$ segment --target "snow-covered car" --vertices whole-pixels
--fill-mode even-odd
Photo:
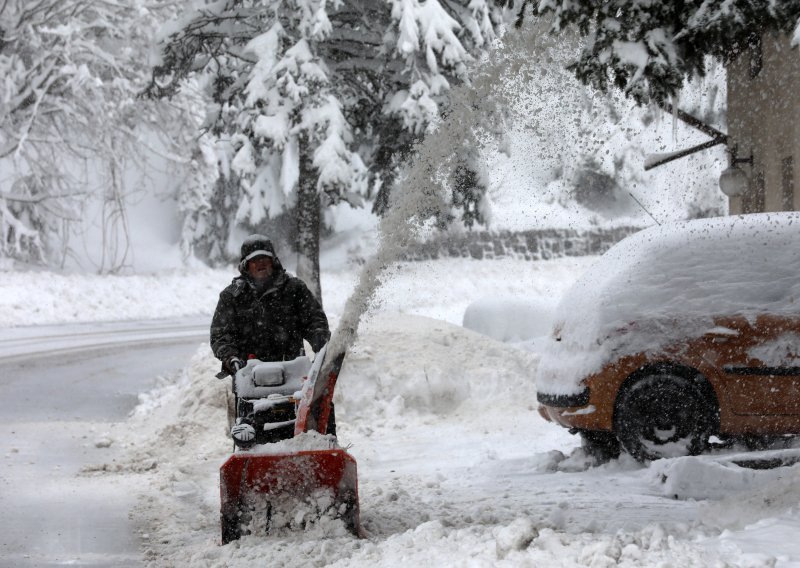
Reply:
[[[621,241],[600,258],[564,296],[556,311],[553,331],[541,359],[537,376],[539,412],[545,418],[581,434],[586,450],[616,455],[622,447],[639,460],[700,453],[707,447],[709,438],[764,437],[800,433],[800,213],[788,212],[724,217],[649,228]]]

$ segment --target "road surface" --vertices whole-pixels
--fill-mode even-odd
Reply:
[[[119,449],[113,446],[114,433],[137,403],[139,394],[153,387],[158,376],[174,372],[184,366],[202,341],[207,341],[208,317],[173,320],[42,326],[0,329],[0,511],[0,567],[57,566],[140,566],[138,532],[127,516],[134,502],[128,491],[109,478],[78,475],[82,466],[112,461]]]

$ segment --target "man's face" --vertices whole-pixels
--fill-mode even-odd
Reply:
[[[272,276],[273,270],[273,263],[272,258],[262,255],[249,260],[247,264],[247,273],[255,280],[264,280]]]

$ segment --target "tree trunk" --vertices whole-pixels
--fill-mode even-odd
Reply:
[[[295,211],[297,224],[297,247],[298,251],[297,276],[304,281],[316,298],[322,303],[320,279],[319,250],[320,225],[321,221],[320,196],[316,188],[318,175],[312,166],[312,160],[307,141],[301,139],[300,164],[298,191],[298,198]]]

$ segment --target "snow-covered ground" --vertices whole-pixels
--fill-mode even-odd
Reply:
[[[538,417],[533,376],[537,361],[537,342],[501,343],[459,326],[467,306],[488,306],[502,297],[534,301],[540,307],[556,300],[595,259],[579,258],[543,262],[447,260],[394,266],[346,361],[336,392],[339,438],[358,462],[361,515],[367,539],[355,539],[336,523],[323,523],[301,533],[282,533],[266,538],[250,536],[224,547],[218,545],[218,469],[231,450],[225,432],[224,383],[212,378],[219,365],[203,344],[182,373],[160,378],[158,388],[145,394],[125,425],[104,436],[104,444],[115,449],[114,458],[84,467],[82,477],[111,477],[122,492],[139,496],[132,516],[145,546],[144,561],[153,566],[423,566],[800,566],[800,548],[795,537],[800,521],[800,478],[798,466],[762,471],[739,468],[724,456],[673,459],[642,466],[626,457],[592,468],[573,436]],[[152,316],[145,294],[163,318],[211,311],[219,288],[232,276],[225,271],[194,271],[164,279],[71,277],[67,296],[51,274],[52,298],[36,296],[49,309],[33,321],[46,324],[82,316],[83,320]],[[357,276],[349,267],[324,272],[325,305],[335,326]],[[12,285],[18,298],[42,279],[42,274],[5,273],[0,288]],[[106,294],[102,302],[91,298],[99,288]]]

